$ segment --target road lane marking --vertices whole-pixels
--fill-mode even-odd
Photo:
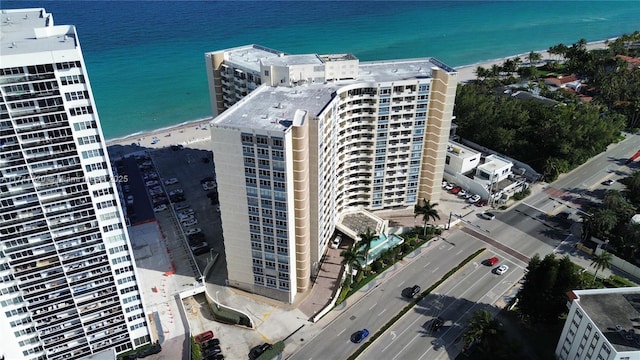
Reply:
[[[343,330],[339,332],[337,336],[339,336],[347,330],[345,329],[343,329]]]
[[[370,310],[372,310],[375,306],[376,308],[377,303],[373,304],[369,309]]]
[[[378,315],[379,316],[381,316],[386,310],[386,308],[382,310]]]
[[[454,255],[459,255],[465,250],[461,250],[459,251]]]
[[[406,281],[402,281],[402,282],[398,284],[398,287],[402,286]]]
[[[436,267],[436,268],[432,270],[432,273],[436,272],[439,268],[440,267]]]
[[[423,267],[425,268],[428,267],[431,263],[432,262],[430,262],[426,263]]]

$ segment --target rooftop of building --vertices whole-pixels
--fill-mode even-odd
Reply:
[[[4,64],[2,58],[6,56],[38,52],[72,49],[76,48],[76,42],[75,27],[70,25],[64,25],[54,26],[53,15],[46,12],[45,8],[30,8],[28,9],[16,9],[0,10],[0,53],[3,55],[0,58],[0,67],[11,66],[11,64]]]
[[[301,55],[286,55],[278,57],[274,57],[264,58],[262,61],[263,64],[267,66],[279,66],[302,65],[322,65],[323,61],[315,54],[303,54]]]
[[[225,56],[225,60],[254,71],[259,72],[260,70],[260,61],[264,59],[276,58],[285,55],[283,52],[254,44],[241,46],[220,51],[214,51],[207,54],[213,54],[223,52]]]
[[[514,165],[512,162],[505,159],[494,154],[492,154],[485,157],[485,162],[477,167],[490,173],[492,173],[497,170],[506,167]]]
[[[319,58],[324,62],[342,61],[353,60],[359,60],[352,54],[327,54],[323,55],[319,55]]]
[[[450,155],[465,159],[466,158],[470,158],[475,156],[479,154],[479,152],[467,146],[457,142],[449,140],[447,147],[447,153]]]
[[[576,291],[573,292],[579,297],[579,303],[583,310],[608,340],[615,348],[617,352],[632,351],[636,351],[640,350],[640,331],[636,330],[640,327],[640,287],[634,287],[632,288],[604,289]]]
[[[433,58],[420,58],[416,59],[406,59],[365,62],[361,62],[359,68],[358,81],[386,82],[425,78],[432,78],[432,68],[439,68],[447,72],[455,72],[456,70]]]
[[[289,87],[270,87],[263,84],[233,106],[212,120],[211,126],[230,126],[242,128],[261,129],[268,131],[284,131],[291,126],[296,110],[305,110],[313,117],[319,114],[332,99],[338,87],[331,84],[312,84],[303,86]]]

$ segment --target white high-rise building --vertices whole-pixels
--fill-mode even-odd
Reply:
[[[136,275],[136,268],[116,187],[117,178],[113,176],[81,49],[75,27],[70,25],[54,25],[53,16],[42,9],[0,10],[0,217],[0,333],[3,337],[0,347],[0,359],[78,359],[109,348],[119,353],[150,342],[150,335]]]
[[[328,244],[346,213],[412,207],[423,199],[438,202],[457,83],[456,71],[432,58],[360,63],[352,54],[324,55],[288,55],[254,45],[205,54],[213,111],[220,114],[210,123],[230,285],[287,302],[293,302],[297,294],[308,290]],[[256,88],[242,97],[245,81],[250,74]],[[381,233],[384,229],[377,227],[371,231]]]
[[[624,287],[626,288],[576,290],[569,292],[569,311],[555,351],[556,358],[560,360],[597,360],[635,360],[640,359],[640,309],[640,287]]]

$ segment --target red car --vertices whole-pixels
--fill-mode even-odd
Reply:
[[[195,336],[195,342],[200,344],[205,342],[213,338],[214,336],[213,332],[210,330],[209,330]]]
[[[492,257],[486,260],[486,265],[491,266],[492,266],[499,262],[499,258],[497,257]]]
[[[462,189],[462,187],[458,186],[450,190],[450,193],[454,194],[458,194]]]

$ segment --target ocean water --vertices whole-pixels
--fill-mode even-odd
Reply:
[[[583,38],[589,41],[601,40],[640,30],[640,1],[318,1],[28,1],[2,0],[1,9],[43,7],[53,15],[55,24],[71,24],[76,26],[105,136],[109,139],[208,117],[211,113],[204,62],[204,52],[255,43],[293,54],[308,53],[353,53],[362,61],[433,56],[453,67],[512,55],[547,49],[558,43],[571,44]]]

